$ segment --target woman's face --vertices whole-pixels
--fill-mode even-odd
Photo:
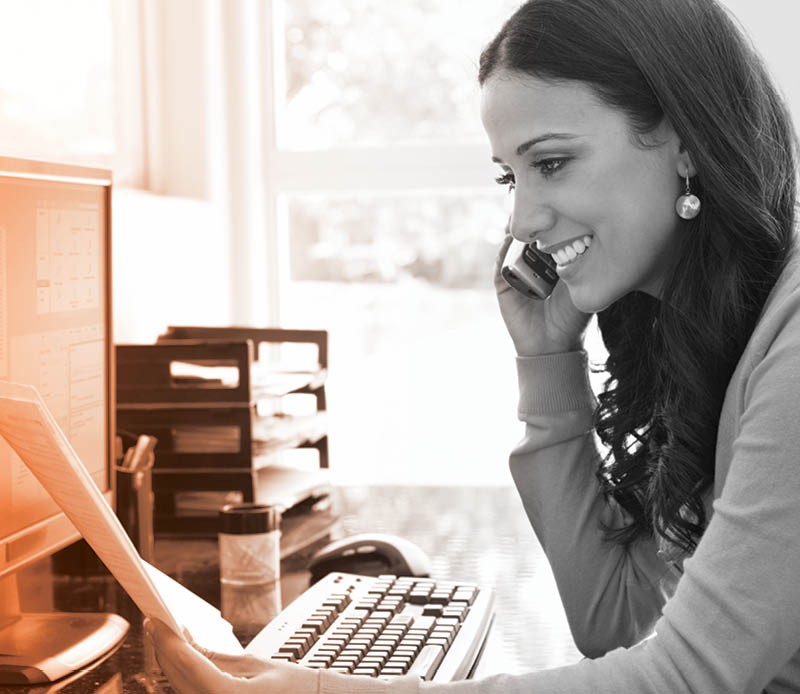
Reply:
[[[570,81],[552,82],[521,74],[500,71],[486,81],[482,90],[482,119],[492,147],[493,159],[504,170],[497,181],[515,189],[511,231],[514,237],[552,254],[558,264],[557,272],[566,285],[575,306],[585,312],[598,312],[633,290],[641,290],[658,297],[681,226],[674,205],[683,188],[682,178],[690,163],[672,127],[665,123],[647,137],[647,148],[640,144],[624,113],[603,103],[585,83]]]

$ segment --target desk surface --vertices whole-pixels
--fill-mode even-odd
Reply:
[[[473,582],[494,588],[496,617],[477,675],[540,669],[573,663],[581,657],[572,640],[547,561],[527,521],[514,488],[411,487],[380,486],[336,488],[335,500],[342,519],[334,531],[335,538],[364,531],[398,534],[421,546],[432,558],[433,576]],[[131,624],[131,632],[117,652],[76,680],[58,688],[63,694],[170,692],[143,640],[140,613],[112,578],[54,576],[48,598],[56,609],[112,611],[123,615]],[[156,544],[156,564],[212,604],[219,605],[219,588],[216,543],[212,540],[159,540]],[[282,598],[286,605],[308,586],[308,573],[303,570],[304,557],[295,557],[282,562]],[[31,570],[31,579],[51,580],[41,566]],[[24,691],[41,693],[56,690],[41,687]],[[42,605],[30,604],[24,607],[33,611]]]

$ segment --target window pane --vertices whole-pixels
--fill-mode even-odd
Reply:
[[[502,237],[508,197],[500,193],[444,195],[430,193],[393,197],[292,197],[288,202],[291,278],[283,293],[282,314],[293,327],[323,327],[330,331],[330,367],[329,398],[332,471],[343,481],[407,482],[453,484],[455,470],[460,484],[510,484],[506,456],[520,433],[515,413],[517,396],[512,347],[498,312],[492,283],[494,260]]]
[[[494,260],[508,213],[506,209],[509,197],[502,193],[484,193],[476,195],[466,192],[451,195],[411,194],[395,197],[342,196],[335,198],[324,196],[297,196],[289,199],[291,277],[293,281],[319,280],[337,282],[386,283],[418,281],[449,288],[471,288],[485,290],[491,287]]]
[[[0,9],[0,63],[5,67],[0,73],[0,150],[4,155],[81,163],[88,165],[110,166],[113,149],[112,29],[110,0],[28,0],[24,2],[4,3]]]
[[[477,65],[480,51],[519,2],[515,0],[405,0],[401,2],[376,4],[362,0],[293,0],[282,3],[285,22],[282,78],[285,86],[285,103],[278,113],[279,145],[293,150],[352,144],[385,144],[429,139],[466,140],[482,137],[478,109]]]

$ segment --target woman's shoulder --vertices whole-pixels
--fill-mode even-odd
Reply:
[[[795,246],[765,303],[747,346],[742,356],[742,361],[752,367],[763,358],[767,351],[778,341],[782,343],[790,342],[800,347],[800,252]]]
[[[763,324],[774,320],[777,314],[793,313],[798,308],[797,303],[800,299],[800,251],[795,245],[788,257],[785,265],[766,301],[762,310],[756,329]]]

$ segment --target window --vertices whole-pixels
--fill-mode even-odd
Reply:
[[[508,194],[493,183],[495,173],[479,119],[478,55],[517,2],[423,0],[377,5],[360,0],[273,2],[275,44],[270,103],[274,103],[275,138],[267,154],[277,247],[281,248],[280,307],[283,325],[325,327],[330,331],[331,357],[330,401],[333,472],[342,480],[430,483],[508,483],[507,452],[519,435],[512,349],[496,307],[492,281],[494,261],[508,211]]]
[[[26,2],[4,3],[0,12],[0,63],[5,67],[0,73],[0,150],[3,155],[110,167],[114,150],[113,126],[112,33],[111,0],[77,0],[67,3],[50,0],[27,0]]]
[[[304,0],[283,3],[283,41],[279,80],[282,103],[278,116],[280,145],[291,150],[337,146],[442,141],[477,141],[483,137],[477,110],[477,63],[480,50],[518,2],[493,2],[442,0],[434,2],[419,0],[381,5],[357,0],[338,0],[322,3]]]

